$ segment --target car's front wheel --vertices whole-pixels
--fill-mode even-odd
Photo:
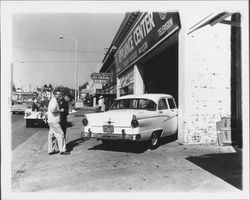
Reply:
[[[159,142],[160,134],[157,132],[153,132],[150,138],[149,143],[149,148],[151,149],[155,149],[159,146]]]

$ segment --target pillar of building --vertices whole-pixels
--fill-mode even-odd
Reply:
[[[144,94],[145,90],[143,79],[143,66],[137,65],[135,65],[134,68],[134,94]]]
[[[96,97],[94,97],[93,100],[93,107],[96,107]]]
[[[185,66],[185,54],[186,48],[185,41],[187,33],[185,28],[186,27],[182,27],[179,33],[178,40],[178,57],[179,61],[178,72],[179,75],[178,80],[178,124],[178,140],[180,143],[184,143],[184,128],[185,100],[185,93],[187,85],[185,84],[186,82],[186,72],[187,70]],[[183,26],[185,25],[185,20],[184,13],[180,12],[180,17],[182,20],[182,24],[184,24]]]
[[[116,91],[117,89],[116,93],[116,97],[119,98],[120,96],[120,80],[117,75],[117,84]]]

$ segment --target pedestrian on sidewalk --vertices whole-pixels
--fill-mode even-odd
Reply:
[[[99,97],[98,106],[98,111],[100,112],[104,112],[105,111],[105,107],[104,100],[103,96],[101,96]]]
[[[59,151],[61,155],[67,155],[70,153],[66,151],[66,144],[63,131],[62,130],[60,124],[60,114],[64,111],[63,109],[59,109],[59,106],[58,101],[61,94],[61,92],[57,90],[54,91],[54,95],[52,98],[49,103],[48,110],[48,122],[49,126],[48,141],[48,154],[51,155],[55,153],[57,153],[56,150],[56,143],[53,142],[53,137],[55,137],[58,145]]]
[[[65,93],[63,96],[61,96],[59,103],[59,109],[63,109],[63,112],[61,112],[60,117],[60,125],[62,129],[63,133],[64,131],[64,137],[66,141],[66,137],[67,121],[67,117],[69,113],[69,104],[68,104],[71,100],[71,99],[70,95]]]

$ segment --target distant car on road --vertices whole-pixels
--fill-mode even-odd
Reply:
[[[24,114],[26,109],[27,109],[27,105],[28,107],[27,103],[22,102],[18,101],[15,101],[13,105],[11,106],[11,110],[12,114],[15,114],[20,113]]]
[[[108,111],[99,113],[93,113],[84,115],[82,120],[83,126],[83,136],[100,140],[105,144],[110,144],[111,141],[124,140],[143,141],[147,141],[149,147],[153,149],[158,147],[160,138],[170,135],[177,134],[178,126],[178,112],[174,98],[170,95],[166,94],[143,94],[141,95],[129,95],[118,98],[110,107]]]

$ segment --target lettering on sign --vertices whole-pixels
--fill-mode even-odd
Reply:
[[[94,80],[102,80],[107,81],[112,77],[112,73],[92,73],[91,75],[91,79]]]
[[[173,21],[171,17],[158,31],[158,36],[161,37],[167,30],[173,26]]]
[[[137,52],[136,51],[131,55],[130,60],[131,61],[133,61],[137,56]]]
[[[141,53],[145,51],[148,47],[147,41],[145,42],[144,42],[142,46],[139,48],[138,52]]]
[[[141,21],[136,27],[133,32],[134,33],[130,35],[127,40],[123,45],[121,49],[119,50],[118,54],[119,62],[121,62],[134,50],[134,46],[138,46],[143,39],[150,33],[155,26],[154,20],[153,17],[153,13],[146,13],[146,14]]]
[[[105,84],[109,81],[106,80],[94,80],[94,84]]]
[[[178,12],[145,12],[141,13],[139,18],[131,29],[127,36],[123,42],[120,46],[115,55],[115,59],[117,70],[117,74],[126,69],[132,64],[134,63],[154,48],[155,48],[157,43],[159,43],[180,29],[180,21]]]
[[[135,44],[138,45],[142,40],[143,39],[148,35],[155,26],[155,24],[153,18],[153,14],[151,13],[147,13],[140,23],[139,24],[135,29],[133,33]]]

